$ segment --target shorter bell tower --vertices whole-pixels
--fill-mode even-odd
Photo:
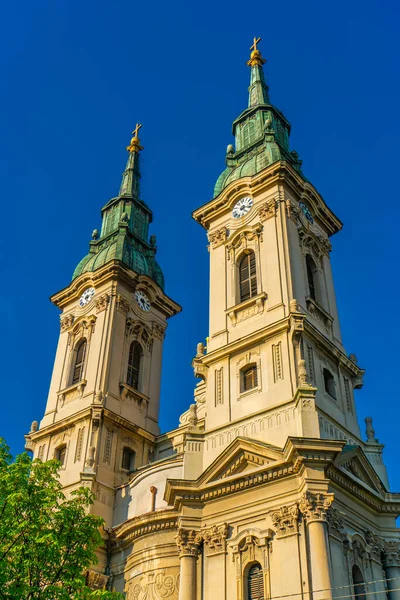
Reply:
[[[159,432],[158,420],[163,342],[168,318],[179,312],[181,307],[165,294],[163,273],[155,259],[156,239],[148,233],[153,213],[140,196],[140,153],[142,149],[138,135],[141,125],[137,124],[128,148],[128,159],[118,196],[112,199],[103,207],[101,232],[94,230],[88,253],[79,263],[68,286],[52,296],[51,300],[60,310],[60,333],[46,410],[40,424],[34,422],[26,439],[26,447],[39,459],[57,458],[62,463],[60,477],[66,493],[82,485],[90,486],[96,497],[93,512],[103,517],[107,527],[111,527],[115,488],[127,482],[133,470],[152,461],[155,440]]]

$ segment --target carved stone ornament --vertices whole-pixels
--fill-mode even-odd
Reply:
[[[172,572],[168,569],[161,569],[163,570],[151,571],[134,578],[126,584],[126,600],[162,600],[166,598],[176,598],[179,590],[179,573]]]
[[[316,521],[326,522],[328,511],[334,499],[334,494],[318,493],[307,491],[302,497],[300,504],[300,509],[307,524],[308,523]]]
[[[152,332],[147,326],[140,322],[129,318],[128,317],[126,321],[125,334],[126,336],[133,339],[138,341],[141,345],[151,351],[153,341],[152,338]]]
[[[200,532],[195,530],[190,530],[182,528],[179,528],[178,533],[175,537],[175,540],[178,547],[179,553],[180,558],[184,556],[190,556],[197,557],[198,555],[200,546],[202,542],[202,536]]]
[[[104,294],[103,294],[99,297],[95,299],[95,305],[96,313],[100,313],[106,309],[110,301],[110,295],[106,293]]]
[[[274,526],[277,531],[277,537],[284,537],[289,535],[298,534],[298,523],[299,509],[296,504],[291,506],[281,506],[278,510],[270,512],[272,521]]]
[[[288,218],[289,218],[297,224],[300,223],[300,216],[301,212],[300,209],[297,204],[292,201],[288,199],[287,199],[285,203],[286,205],[286,210]]]
[[[381,562],[381,557],[385,547],[385,540],[371,531],[366,531],[365,538],[370,548],[370,556],[378,562]]]
[[[204,544],[207,546],[210,554],[214,554],[225,551],[225,541],[228,534],[229,528],[228,524],[226,523],[220,525],[215,525],[201,532]]]
[[[116,309],[124,314],[128,314],[130,309],[130,304],[128,300],[120,294],[117,295],[116,304]]]
[[[227,237],[227,231],[226,227],[222,227],[222,228],[215,230],[215,231],[208,234],[208,239],[210,243],[212,248],[215,248],[221,245],[226,241]]]
[[[262,233],[263,227],[261,223],[258,223],[250,229],[243,231],[238,232],[232,239],[232,241],[226,246],[227,256],[228,260],[234,259],[235,253],[238,250],[242,251],[247,249],[248,243],[258,239],[262,241]]]
[[[94,330],[97,317],[93,315],[89,316],[84,316],[77,319],[69,329],[68,343],[70,346],[74,344],[74,341],[84,337],[85,337],[89,343]]]
[[[385,541],[384,544],[383,563],[384,567],[400,567],[400,541]]]
[[[331,534],[335,532],[341,535],[345,527],[345,523],[344,519],[339,511],[335,508],[331,507],[328,512],[327,517],[328,527]]]
[[[63,317],[61,314],[60,319],[60,329],[61,333],[65,332],[71,328],[74,322],[74,315],[71,314]]]
[[[265,221],[266,220],[275,216],[277,211],[278,206],[278,202],[275,198],[266,202],[259,207],[258,212],[259,217],[261,222]]]
[[[328,256],[332,248],[332,246],[328,239],[323,237],[322,235],[315,234],[309,231],[304,231],[304,229],[300,229],[299,232],[300,245],[302,249],[304,255],[311,254],[321,266],[323,261],[324,256]]]
[[[153,323],[152,333],[153,337],[158,339],[162,341],[164,340],[165,336],[166,325],[161,325],[157,323]]]

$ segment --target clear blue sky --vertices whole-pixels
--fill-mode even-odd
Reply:
[[[364,389],[356,393],[359,419],[372,415],[377,437],[386,444],[385,455],[392,487],[400,491],[400,474],[395,471],[399,449],[398,393],[398,260],[399,196],[395,178],[398,172],[399,124],[399,47],[398,40],[399,4],[394,1],[287,1],[283,3],[204,2],[199,3],[84,0],[3,2],[0,22],[1,118],[0,172],[2,191],[0,266],[3,292],[0,296],[2,433],[16,453],[23,448],[23,437],[33,420],[42,418],[59,330],[58,310],[49,303],[48,297],[68,284],[76,263],[86,254],[92,230],[100,225],[99,210],[118,191],[126,159],[126,147],[135,121],[142,121],[143,197],[155,213],[151,232],[157,235],[159,261],[165,272],[167,293],[183,306],[183,313],[170,321],[164,354],[161,419],[163,431],[176,426],[180,414],[192,403],[194,383],[191,365],[197,342],[207,337],[208,309],[208,256],[204,231],[191,218],[191,211],[211,198],[214,182],[223,169],[226,144],[231,143],[231,123],[246,106],[249,74],[246,62],[253,35],[261,36],[272,101],[292,123],[292,148],[300,152],[305,173],[346,226],[334,237],[332,259],[346,351],[355,353],[367,371]]]

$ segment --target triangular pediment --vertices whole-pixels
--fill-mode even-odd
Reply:
[[[199,483],[203,485],[239,475],[256,470],[262,467],[278,461],[282,461],[282,452],[277,448],[254,440],[238,437],[224,450],[204,472],[201,477]]]
[[[345,446],[342,452],[336,460],[336,465],[341,469],[355,478],[359,481],[380,494],[385,491],[381,481],[360,447],[349,447]]]

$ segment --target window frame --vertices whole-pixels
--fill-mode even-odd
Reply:
[[[135,450],[128,446],[124,446],[122,450],[121,464],[121,468],[123,471],[130,472],[135,470],[136,468],[136,454]],[[129,461],[129,466],[126,466],[125,460],[127,456]]]
[[[70,378],[70,385],[76,385],[83,381],[84,377],[85,370],[86,360],[88,353],[88,340],[84,337],[79,340],[75,346],[74,351],[73,360]],[[84,348],[81,359],[79,354],[82,348]],[[79,374],[77,379],[76,375],[77,369]],[[80,359],[80,362],[77,360]]]
[[[140,391],[141,379],[141,372],[143,361],[143,354],[144,356],[143,348],[138,340],[132,340],[129,345],[128,354],[127,366],[126,371],[126,384],[137,391]],[[134,353],[137,349],[138,353],[135,357]],[[131,351],[134,346],[134,352]]]
[[[61,467],[59,468],[63,468],[66,466],[67,452],[67,443],[66,445],[65,443],[60,445],[56,448],[54,453],[55,459],[61,463]]]
[[[258,387],[258,369],[256,363],[252,363],[244,366],[240,371],[240,393],[245,394],[259,388]],[[252,373],[252,377],[251,377],[253,385],[251,387],[247,387],[247,380],[246,378],[249,373]]]
[[[264,600],[265,596],[265,589],[264,574],[262,566],[260,562],[256,561],[248,565],[245,576],[245,596],[246,600]],[[257,569],[258,588],[258,592],[257,596],[252,594],[251,585],[251,580],[252,572]]]
[[[255,251],[251,249],[241,255],[237,261],[238,277],[238,289],[239,303],[247,301],[258,295],[258,282],[257,263],[257,259]],[[246,286],[248,286],[248,290],[246,292]]]
[[[336,388],[335,378],[333,374],[327,367],[323,367],[322,374],[323,374],[324,384],[324,390],[327,395],[331,398],[336,401],[337,401]]]

